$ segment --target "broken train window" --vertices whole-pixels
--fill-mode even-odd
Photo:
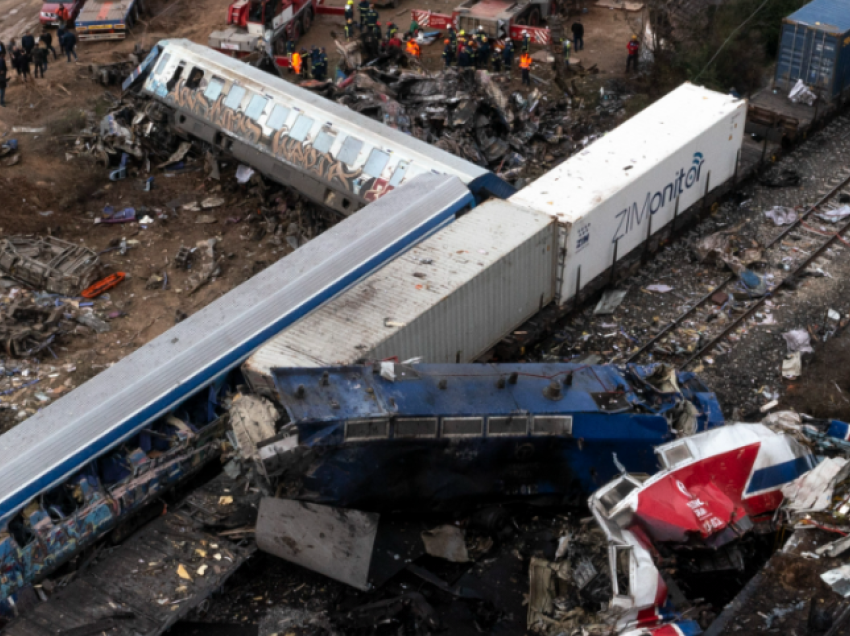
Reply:
[[[170,60],[170,53],[165,53],[162,57],[160,61],[155,70],[155,75],[161,75]]]
[[[174,72],[170,80],[167,82],[166,87],[168,92],[172,91],[177,84],[182,74],[185,64],[184,62],[180,62]]]
[[[394,187],[398,186],[406,174],[409,162],[405,161],[400,161],[397,166],[389,182],[389,186]]]
[[[373,149],[363,168],[363,172],[367,175],[375,178],[380,177],[389,160],[389,154],[378,149]]]
[[[319,132],[313,146],[316,150],[323,153],[328,153],[336,138],[336,132],[329,127],[325,127]]]
[[[363,146],[363,142],[355,137],[350,136],[345,139],[336,158],[339,161],[350,166],[352,166],[356,161]]]
[[[224,86],[224,80],[214,76],[209,82],[204,94],[204,95],[209,101],[214,102],[220,97]]]
[[[289,116],[291,109],[277,104],[272,111],[266,122],[266,125],[273,130],[278,130],[282,128]]]
[[[607,514],[629,494],[639,487],[627,479],[622,479],[604,494],[599,499],[604,507]]]
[[[666,449],[661,452],[664,463],[667,468],[671,468],[685,461],[694,458],[685,441],[681,443]]]
[[[254,95],[251,100],[245,112],[250,119],[257,121],[262,114],[269,100],[269,99],[260,95]]]
[[[204,76],[204,71],[198,67],[194,67],[191,71],[187,80],[186,81],[185,86],[189,89],[195,90],[199,87]]]
[[[614,546],[615,588],[615,596],[631,596],[631,591],[630,586],[631,562],[633,551],[632,546]]]
[[[238,109],[247,90],[242,87],[233,85],[227,97],[224,102],[224,106],[231,109],[236,110]]]
[[[314,120],[304,115],[300,115],[293,125],[289,136],[298,141],[304,141],[312,127],[314,123]]]

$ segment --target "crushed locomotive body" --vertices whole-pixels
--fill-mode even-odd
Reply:
[[[274,374],[278,399],[289,415],[289,423],[275,426],[275,434],[269,437],[270,421],[249,431],[243,422],[236,434],[241,454],[254,465],[266,487],[286,497],[366,510],[413,508],[425,505],[435,508],[540,495],[570,498],[589,493],[619,473],[617,461],[636,473],[655,471],[654,447],[686,434],[706,430],[722,423],[718,401],[692,373],[677,374],[660,365],[619,367],[570,364],[384,364],[314,369],[275,369]]]

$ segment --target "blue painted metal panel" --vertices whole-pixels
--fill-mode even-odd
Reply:
[[[61,482],[96,457],[104,453],[240,364],[261,344],[400,253],[453,220],[456,213],[473,203],[472,195],[460,181],[451,177],[425,175],[371,204],[178,325],[0,437],[0,525],[39,493]]]
[[[384,380],[373,366],[332,367],[324,369],[275,369],[273,373],[278,395],[298,433],[298,447],[275,456],[284,465],[280,473],[296,497],[339,506],[375,510],[404,507],[445,506],[541,494],[571,498],[584,496],[619,474],[613,455],[631,472],[656,472],[655,447],[676,437],[673,425],[684,401],[690,400],[699,410],[698,431],[722,423],[716,398],[691,374],[678,374],[682,392],[662,392],[647,381],[658,366],[585,366],[573,364],[429,364],[423,365],[394,365],[395,381]],[[470,427],[459,434],[458,417]]]
[[[799,79],[814,89],[820,96],[829,101],[837,96],[850,86],[850,0],[815,0],[785,19],[782,26],[774,84],[781,89],[790,90]]]

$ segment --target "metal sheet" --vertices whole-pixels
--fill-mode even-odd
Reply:
[[[618,261],[644,243],[651,224],[651,233],[657,233],[707,192],[728,180],[734,174],[744,131],[746,102],[689,84],[680,87],[519,192],[510,199],[511,203],[552,215],[562,226],[558,302],[562,304],[575,295],[578,268],[582,287],[610,267],[616,250]]]
[[[321,235],[190,317],[0,437],[0,524],[42,490],[67,478],[86,462],[103,453],[243,361],[264,342],[410,246],[449,222],[457,211],[469,204],[472,196],[459,180],[430,174],[379,200]]]
[[[321,310],[282,333],[253,355],[243,369],[255,390],[269,390],[272,367],[309,367],[351,363],[363,358],[411,357],[422,356],[426,362],[472,362],[553,298],[555,247],[552,220],[546,215],[524,210],[496,200],[486,202],[335,299]]]
[[[368,578],[379,518],[377,514],[269,497],[261,499],[256,529],[256,539],[259,549],[367,592],[370,588]]]

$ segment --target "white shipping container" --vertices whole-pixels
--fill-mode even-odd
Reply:
[[[576,292],[611,267],[615,254],[618,261],[643,244],[649,232],[656,233],[710,191],[724,183],[734,175],[743,137],[746,113],[746,101],[686,83],[511,197],[510,201],[520,206],[551,214],[559,223],[559,261],[557,277],[557,300],[561,305],[574,296]]]
[[[401,360],[419,356],[432,363],[473,361],[554,298],[556,231],[551,216],[518,208],[500,200],[491,200],[477,207],[273,338],[250,357],[242,370],[255,391],[272,390],[270,370],[276,367],[310,367],[353,363],[361,358],[382,359],[396,356]]]

